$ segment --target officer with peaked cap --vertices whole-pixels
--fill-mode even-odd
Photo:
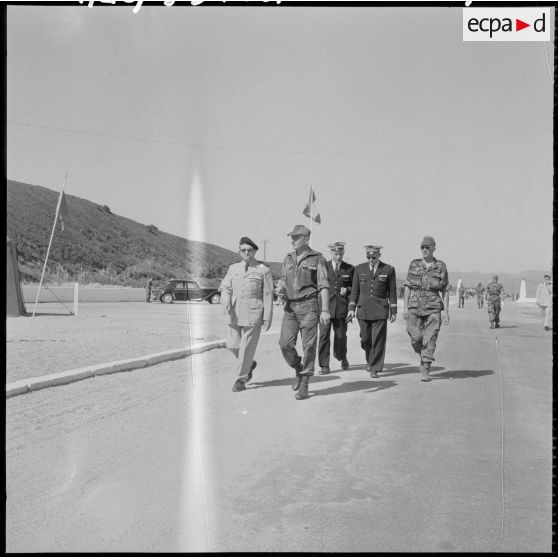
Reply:
[[[318,323],[324,326],[330,321],[329,306],[329,285],[325,260],[322,254],[309,247],[310,230],[303,225],[296,225],[287,236],[290,236],[294,251],[287,254],[283,261],[281,279],[277,288],[277,294],[282,296],[284,303],[284,312],[279,342],[282,353],[288,365],[295,370],[296,378],[293,388],[296,399],[307,399],[309,378],[314,374],[317,341]],[[299,356],[296,349],[297,336],[300,330],[302,339],[303,357]],[[319,311],[318,298],[321,298],[321,312]]]
[[[345,242],[340,241],[329,245],[332,259],[326,262],[328,277],[330,286],[329,295],[329,309],[331,320],[325,325],[320,325],[320,329],[318,349],[318,359],[320,367],[319,375],[324,375],[330,372],[329,364],[330,358],[330,337],[332,326],[334,334],[333,353],[334,358],[340,361],[344,371],[350,367],[347,358],[347,325],[348,301],[351,291],[354,272],[354,267],[343,260],[345,249]]]
[[[372,245],[365,245],[367,262],[358,265],[355,269],[349,306],[348,321],[352,320],[355,314],[359,322],[361,346],[365,352],[366,368],[372,378],[377,378],[383,369],[387,334],[387,319],[392,323],[396,320],[397,308],[396,274],[394,267],[380,260],[382,246]]]
[[[248,237],[242,237],[239,242],[239,252],[242,262],[231,264],[221,285],[221,303],[223,307],[227,326],[227,346],[238,359],[237,378],[232,390],[236,392],[245,390],[245,384],[251,380],[256,364],[254,358],[262,327],[267,331],[271,325],[273,309],[273,281],[270,269],[255,259],[258,246]]]
[[[436,259],[433,254],[437,246],[432,236],[425,236],[420,245],[422,257],[411,261],[405,285],[404,298],[404,311],[403,316],[406,321],[407,331],[411,339],[411,344],[415,352],[420,355],[421,381],[430,381],[430,368],[433,361],[437,338],[443,320],[444,325],[449,323],[449,285],[447,268],[444,262]]]

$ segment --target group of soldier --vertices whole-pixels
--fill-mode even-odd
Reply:
[[[285,362],[294,370],[295,378],[292,388],[298,400],[308,399],[309,380],[313,376],[317,349],[320,376],[330,373],[330,336],[333,328],[333,357],[340,361],[343,369],[349,369],[347,357],[347,324],[357,317],[360,329],[360,342],[366,358],[366,368],[372,378],[378,378],[383,369],[387,335],[387,322],[394,322],[397,315],[397,293],[395,268],[380,260],[382,246],[370,244],[364,246],[367,261],[354,267],[343,260],[345,242],[336,242],[330,245],[331,260],[326,261],[323,255],[310,247],[310,230],[303,225],[296,225],[289,234],[293,249],[284,258],[280,280],[275,288],[270,269],[255,259],[258,246],[248,237],[241,237],[239,244],[240,263],[231,264],[221,285],[221,298],[227,326],[227,346],[238,360],[238,374],[232,391],[244,391],[258,363],[254,359],[261,330],[268,331],[272,322],[274,292],[282,301],[284,310],[279,343]],[[421,257],[411,261],[404,287],[404,307],[403,314],[413,350],[419,355],[421,381],[431,381],[430,370],[441,325],[449,323],[449,285],[446,264],[433,256],[437,245],[431,236],[425,236],[420,244]],[[302,356],[297,352],[296,345],[300,331],[302,344]]]

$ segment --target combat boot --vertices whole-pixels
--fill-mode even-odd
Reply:
[[[309,376],[308,374],[300,375],[301,379],[301,383],[300,387],[296,393],[295,395],[295,399],[300,400],[307,399],[308,397],[308,390]]]
[[[257,365],[257,362],[254,360],[251,365],[249,372],[246,379],[246,383],[250,382],[253,376],[253,372]]]
[[[428,382],[432,380],[432,379],[429,374],[430,366],[430,364],[426,362],[421,362],[420,368],[421,374],[421,381]]]
[[[234,384],[232,390],[234,392],[244,391],[246,389],[245,384],[245,382],[241,379],[237,379]]]
[[[292,386],[292,390],[294,391],[298,391],[300,387],[302,379],[301,372],[303,368],[301,364],[300,364],[296,367],[295,372],[296,375],[294,384]]]

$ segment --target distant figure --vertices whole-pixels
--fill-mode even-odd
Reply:
[[[481,282],[479,282],[476,288],[476,295],[478,308],[480,309],[483,307],[484,297],[484,292],[485,290]]]
[[[145,289],[146,303],[150,303],[151,302],[152,286],[152,279],[150,278],[147,282]]]
[[[538,286],[536,293],[536,301],[541,311],[541,322],[545,330],[548,331],[552,328],[552,281],[550,275],[544,275],[544,282]]]
[[[360,338],[361,346],[365,353],[366,363],[366,369],[372,378],[378,378],[383,369],[387,335],[387,321],[394,322],[396,318],[397,308],[396,275],[394,267],[379,260],[382,246],[365,245],[367,262],[358,265],[355,270],[347,320],[352,320],[356,313],[360,328]]]
[[[245,390],[245,384],[251,380],[253,372],[257,364],[254,358],[262,327],[266,332],[270,328],[273,310],[273,280],[269,268],[257,261],[254,256],[259,247],[248,237],[242,237],[239,242],[239,251],[242,261],[237,263],[231,264],[220,286],[221,294],[221,303],[224,310],[227,327],[227,336],[226,343],[227,347],[238,360],[237,377],[232,389],[236,393]]]
[[[462,308],[464,307],[465,297],[465,289],[463,285],[461,285],[458,290],[458,308]]]
[[[442,322],[447,325],[449,321],[449,307],[448,274],[446,264],[433,256],[436,247],[434,239],[426,235],[421,242],[422,259],[411,260],[405,285],[404,308],[403,316],[406,321],[408,334],[411,338],[411,345],[415,352],[420,355],[421,380],[426,382],[432,380],[429,374],[431,363],[435,360],[434,355],[437,338]]]
[[[329,245],[332,260],[326,262],[328,278],[330,284],[329,297],[329,309],[331,320],[325,325],[320,325],[319,333],[318,357],[320,368],[319,375],[330,374],[329,362],[330,358],[330,339],[332,325],[334,334],[333,353],[334,358],[341,362],[341,366],[344,371],[350,367],[347,358],[347,323],[348,301],[353,281],[354,267],[343,260],[345,248],[345,242],[337,242]]]
[[[485,297],[487,302],[490,325],[490,329],[499,328],[500,326],[500,318],[501,304],[503,296],[503,286],[498,281],[498,276],[493,274],[492,281],[486,286],[486,293]]]

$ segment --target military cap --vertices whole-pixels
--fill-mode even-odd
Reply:
[[[370,252],[379,252],[383,247],[384,246],[372,245],[364,245],[364,249],[365,248],[367,253]]]
[[[336,242],[329,245],[329,249],[333,252],[340,252],[344,251],[346,242],[340,241]]]
[[[240,238],[239,245],[247,244],[253,248],[257,251],[259,249],[258,246],[248,237],[244,236]]]
[[[287,234],[287,236],[293,236],[297,235],[310,236],[311,232],[310,231],[306,226],[302,225],[295,225],[293,229],[290,233]]]
[[[549,278],[550,280],[551,276],[549,274],[545,274],[544,277],[545,278]]]
[[[436,244],[434,238],[431,236],[424,236],[421,242],[421,247],[422,245],[435,246]]]

